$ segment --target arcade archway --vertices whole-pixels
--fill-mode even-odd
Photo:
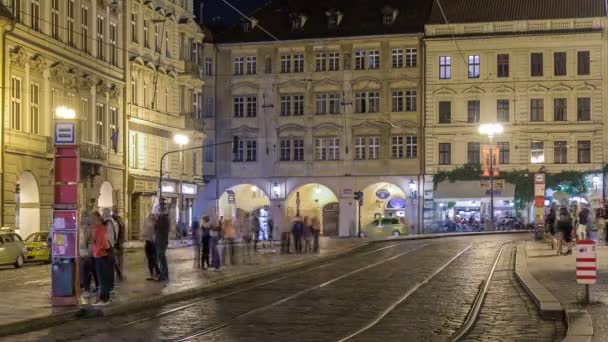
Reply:
[[[241,222],[246,219],[253,219],[254,216],[258,218],[260,227],[260,240],[268,240],[272,235],[270,227],[271,214],[269,208],[270,200],[266,192],[257,186],[252,184],[240,184],[227,189],[220,197],[218,203],[218,215],[223,217],[227,220],[229,219]]]
[[[415,223],[414,216],[416,208],[411,200],[407,197],[405,192],[398,186],[394,184],[386,182],[380,182],[367,186],[363,191],[363,205],[361,209],[361,224],[365,225],[380,217],[398,217],[408,221],[410,224]]]
[[[329,236],[339,236],[339,210],[338,199],[332,190],[321,184],[313,183],[300,186],[292,191],[286,199],[287,218],[288,222],[298,214],[298,210],[301,217],[318,217],[321,222],[321,230],[324,235]]]
[[[19,176],[16,187],[15,198],[16,207],[15,208],[15,224],[16,232],[24,239],[32,233],[40,231],[40,198],[38,185],[35,178],[31,172],[25,171]]]
[[[110,182],[105,181],[101,184],[97,204],[100,209],[109,208],[111,209],[114,205],[113,196],[113,188]]]

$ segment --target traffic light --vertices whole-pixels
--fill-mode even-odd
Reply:
[[[363,204],[363,192],[359,191],[358,191],[354,193],[355,199],[356,200],[358,201],[360,206],[364,205]]]

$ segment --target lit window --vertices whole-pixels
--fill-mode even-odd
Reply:
[[[537,164],[544,163],[544,143],[540,141],[532,141],[530,145],[531,157],[531,163],[533,164]]]

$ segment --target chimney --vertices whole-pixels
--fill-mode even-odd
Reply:
[[[198,21],[200,25],[203,25],[204,23],[203,15],[204,13],[203,8],[204,10],[204,4],[202,0],[199,6],[199,16]]]

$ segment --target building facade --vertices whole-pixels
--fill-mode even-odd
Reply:
[[[535,3],[511,0],[500,6],[486,6],[480,1],[465,1],[456,0],[446,2],[443,11],[451,24],[446,24],[440,9],[435,5],[425,29],[425,48],[426,54],[425,81],[425,224],[444,218],[447,202],[454,202],[455,210],[471,213],[486,215],[489,198],[486,194],[475,197],[468,187],[477,187],[476,192],[481,194],[479,182],[463,182],[459,185],[441,184],[433,188],[433,175],[469,163],[480,164],[483,147],[497,146],[499,169],[504,171],[525,170],[536,172],[542,168],[551,173],[566,171],[601,171],[605,162],[605,90],[606,66],[605,9],[602,1],[565,1],[555,5],[555,10],[533,11]],[[505,186],[503,193],[498,193],[499,200],[495,202],[495,216],[512,212],[513,187]],[[479,124],[498,123],[504,126],[504,133],[495,136],[493,141],[478,132]],[[477,9],[464,13],[461,9],[465,6]]]
[[[274,220],[274,234],[294,216],[319,216],[325,235],[348,236],[356,233],[358,208],[354,195],[358,190],[364,193],[361,219],[364,226],[380,215],[401,216],[417,227],[418,213],[417,193],[420,185],[421,163],[422,65],[421,34],[427,6],[418,4],[371,5],[365,1],[308,6],[303,1],[273,2],[256,12],[252,21],[244,20],[234,28],[214,36],[214,43],[206,45],[205,56],[215,63],[215,84],[206,81],[204,93],[214,111],[209,111],[204,120],[213,132],[208,138],[218,144],[213,152],[205,156],[210,172],[204,192],[199,195],[199,213],[235,218],[251,214]]]
[[[173,223],[179,222],[190,223],[194,203],[202,177],[202,150],[194,150],[181,153],[170,153],[163,157],[168,152],[202,145],[204,135],[202,121],[203,105],[202,88],[203,84],[202,31],[194,19],[192,0],[171,1],[167,0],[149,1],[130,0],[124,2],[124,38],[127,51],[125,73],[128,85],[126,89],[126,109],[128,138],[128,194],[131,224],[130,238],[137,239],[141,237],[141,227],[147,215],[158,207],[157,192],[161,173],[163,178],[162,184],[163,196],[167,198]],[[178,134],[188,137],[188,143],[180,146],[173,138]]]

